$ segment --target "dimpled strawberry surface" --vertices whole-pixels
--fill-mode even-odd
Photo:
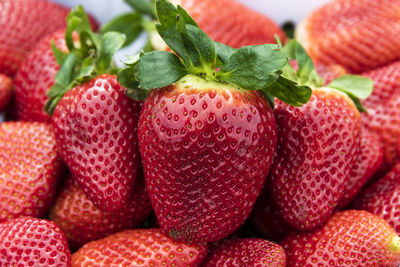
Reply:
[[[146,183],[154,209],[162,229],[178,240],[214,241],[227,236],[241,225],[250,212],[265,180],[275,148],[276,138],[276,128],[270,104],[257,91],[242,91],[234,89],[216,89],[210,88],[199,90],[194,87],[192,91],[183,92],[174,86],[170,86],[150,94],[144,105],[139,128],[139,139],[145,174]]]

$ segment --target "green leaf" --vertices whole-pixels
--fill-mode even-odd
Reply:
[[[217,78],[234,83],[246,89],[253,90],[263,89],[265,87],[276,80],[279,70],[286,65],[287,61],[286,57],[280,52],[275,49],[279,48],[275,45],[267,44],[266,45],[254,46],[246,46],[239,49],[231,55],[228,62],[221,68],[217,74]]]
[[[128,66],[119,71],[118,74],[117,78],[120,84],[127,88],[131,88],[138,87],[139,85],[139,84],[135,77],[135,70],[136,72],[135,66]]]
[[[295,106],[300,106],[308,102],[311,96],[312,92],[311,88],[307,86],[298,85],[292,81],[282,76],[280,76],[277,80],[266,87],[263,90],[264,93],[271,95],[290,105]]]
[[[175,55],[171,53],[163,51],[157,51],[153,52],[147,53],[141,57],[137,67],[136,77],[140,84],[139,88],[149,90],[151,89],[160,88],[171,84],[179,80],[183,77],[188,74],[185,68],[182,64],[179,58]]]
[[[281,50],[289,59],[296,60],[298,65],[298,69],[296,73],[296,78],[297,82],[303,85],[308,85],[312,86],[319,87],[323,85],[323,79],[319,76],[314,68],[314,64],[313,64],[312,60],[307,53],[300,43],[296,40],[290,40]],[[291,76],[289,73],[287,76]],[[289,70],[289,68],[285,70]]]
[[[154,8],[154,1],[138,0],[124,0],[124,2],[131,6],[131,7],[137,11],[142,14],[145,14],[151,16],[154,20],[156,17],[156,16]]]
[[[216,50],[216,53],[219,59],[221,60],[222,64],[226,64],[231,56],[236,50],[236,49],[223,44],[218,42],[214,42]]]
[[[136,87],[137,88],[128,88],[126,92],[127,96],[132,99],[136,101],[145,101],[147,97],[151,91],[147,90],[140,89]]]
[[[357,75],[344,75],[332,81],[327,87],[334,88],[360,99],[366,99],[372,93],[374,84],[372,80],[368,78]]]
[[[99,61],[97,65],[98,71],[102,73],[103,73],[107,72],[107,68],[111,65],[112,59],[114,55],[118,50],[122,48],[125,41],[126,40],[124,35],[118,32],[107,32],[102,36],[101,41],[101,51]]]
[[[54,40],[52,40],[51,45],[52,51],[54,56],[57,63],[57,64],[61,66],[63,64],[67,57],[68,53],[65,53],[59,49],[58,48],[55,43]]]
[[[116,17],[102,26],[101,31],[100,29],[101,34],[105,34],[107,32],[119,32],[125,34],[126,40],[123,46],[127,46],[137,39],[137,38],[143,31],[142,22],[142,18],[140,14],[136,13],[127,13]]]

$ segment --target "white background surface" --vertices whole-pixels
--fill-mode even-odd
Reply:
[[[304,19],[311,11],[327,2],[332,0],[252,0],[237,0],[239,1],[255,10],[268,16],[280,25],[288,21],[292,21],[297,23]],[[52,1],[60,3],[64,5],[72,7],[79,4],[83,5],[85,9],[97,18],[102,23],[121,13],[132,10],[121,0],[50,0]],[[126,58],[126,55],[131,55],[135,53],[144,45],[145,40],[144,36],[142,37],[132,46],[118,52],[115,58],[118,65],[122,60]]]

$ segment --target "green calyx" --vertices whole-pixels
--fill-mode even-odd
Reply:
[[[155,26],[161,37],[174,53],[162,51],[155,51],[147,53],[143,52],[124,63],[128,66],[120,72],[118,77],[121,84],[130,89],[128,95],[137,100],[144,100],[150,90],[170,85],[178,81],[187,75],[195,75],[209,81],[234,84],[246,90],[260,90],[270,99],[276,97],[292,105],[299,106],[307,102],[311,95],[311,88],[306,85],[300,85],[296,82],[282,75],[282,71],[288,64],[287,58],[278,45],[268,44],[256,46],[246,46],[239,49],[235,49],[213,41],[206,33],[201,30],[197,24],[181,6],[176,7],[167,0],[160,0],[155,4],[159,22]]]
[[[316,72],[313,62],[299,42],[295,40],[291,40],[280,50],[291,60],[296,60],[298,67],[297,71],[288,63],[283,69],[282,76],[295,81],[299,84],[308,86],[314,88],[320,87],[324,85],[324,80]],[[359,111],[366,112],[365,108],[361,105],[360,99],[365,99],[373,92],[373,82],[371,79],[357,75],[345,75],[335,79],[325,87],[332,88],[346,93],[353,101]],[[277,43],[280,43],[279,39]]]
[[[55,77],[55,83],[50,89],[47,94],[49,99],[45,106],[45,110],[51,115],[59,101],[68,90],[93,78],[101,74],[108,73],[116,73],[117,69],[113,65],[112,57],[122,47],[126,39],[122,33],[116,32],[107,32],[103,34],[94,33],[91,29],[87,15],[82,7],[78,6],[70,12],[67,18],[67,28],[65,32],[65,38],[69,53],[59,50],[53,42],[52,48],[56,61],[60,66],[60,70]]]

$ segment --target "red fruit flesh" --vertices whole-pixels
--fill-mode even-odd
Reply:
[[[304,21],[299,25],[296,31],[296,37],[303,45],[314,60],[329,66],[330,65],[338,64],[343,66],[349,73],[360,73],[364,71],[370,70],[400,58],[400,50],[398,46],[400,42],[400,36],[398,32],[400,28],[400,2],[396,0],[381,0],[377,1],[365,0],[337,0],[330,2],[314,12]]]
[[[100,240],[91,242],[83,246],[79,251],[72,255],[72,267],[78,266],[82,267],[89,266],[183,266],[195,267],[200,265],[207,255],[207,244],[192,244],[174,241],[172,238],[162,233],[160,229],[142,229],[140,230],[129,230],[108,236],[108,237]]]
[[[371,133],[364,129],[361,135],[361,149],[360,154],[355,165],[352,170],[342,198],[338,206],[339,209],[347,206],[361,190],[364,186],[375,173],[381,165],[383,156],[382,147],[381,143],[377,135]]]
[[[130,202],[120,210],[109,212],[102,211],[95,206],[86,196],[73,179],[69,178],[51,210],[50,215],[50,219],[56,222],[66,235],[71,244],[78,246],[88,243],[90,241],[106,237],[108,235],[125,229],[138,227],[142,222],[152,211],[150,202],[143,184],[138,184]]]
[[[35,121],[51,123],[51,117],[44,111],[44,107],[48,99],[46,95],[47,91],[52,87],[55,81],[54,78],[59,70],[59,67],[54,57],[51,46],[52,40],[58,48],[64,52],[68,51],[65,40],[65,30],[61,30],[45,38],[39,42],[22,64],[15,77],[15,112],[14,110],[15,119],[25,121]]]
[[[255,238],[248,238],[246,239],[226,240],[222,242],[220,246],[214,250],[210,252],[207,260],[204,265],[204,267],[221,267],[225,266],[256,267],[270,266],[277,267],[281,267],[286,266],[286,257],[284,249],[279,245],[263,239]]]
[[[118,83],[115,76],[109,75],[102,75],[74,88],[67,92],[57,105],[53,115],[52,120],[56,135],[56,140],[62,156],[69,168],[73,176],[87,196],[99,209],[107,211],[119,209],[128,203],[134,188],[134,184],[139,174],[140,164],[139,153],[137,145],[137,137],[138,119],[142,103],[134,101],[127,97],[125,93],[126,89]]]
[[[45,215],[54,197],[57,184],[63,174],[64,166],[57,152],[55,137],[51,125],[39,123],[17,122],[0,123],[0,222],[23,215],[38,217]]]
[[[367,109],[368,113],[363,113],[361,118],[362,118],[363,127],[367,130],[376,133],[380,138],[383,144],[384,156],[384,160],[381,172],[389,170],[400,158],[400,73],[400,61],[398,61],[386,66],[363,74],[363,76],[371,78],[374,82],[374,89],[372,94],[367,99],[362,101],[363,105]]]
[[[13,83],[11,79],[8,76],[0,74],[0,112],[3,112],[9,106],[13,93]]]
[[[360,137],[361,125],[359,112],[350,98],[345,94],[333,89],[323,88],[314,89],[310,101],[301,107],[294,107],[280,101],[276,101],[274,113],[278,128],[278,147],[270,175],[274,197],[284,220],[293,227],[302,230],[308,230],[318,227],[328,220],[342,197],[352,169],[358,157],[360,146]]]
[[[400,162],[395,167],[382,178],[377,182],[367,187],[357,199],[355,205],[356,208],[362,209],[375,214],[382,218],[386,221],[395,229],[398,234],[400,234],[400,201],[399,197],[400,193]]]
[[[286,39],[285,35],[281,29],[271,20],[260,13],[252,10],[235,0],[184,0],[180,1],[174,1],[181,4],[184,9],[190,14],[199,25],[201,29],[207,33],[212,39],[232,47],[239,48],[248,45],[259,45],[269,43],[276,43],[275,38],[275,34],[279,36],[282,41]]]
[[[200,89],[201,78],[186,78],[174,85],[165,88],[152,91],[146,100],[139,122],[139,141],[146,182],[153,208],[162,229],[177,240],[205,241],[212,242],[226,237],[242,224],[249,215],[262,187],[269,169],[275,149],[276,139],[276,127],[271,108],[266,99],[258,91],[247,91],[204,81]]]
[[[320,229],[308,233],[298,234],[292,234],[285,239],[282,244],[287,254],[287,260],[288,266],[294,267],[313,266],[397,266],[400,262],[400,238],[396,233],[384,220],[373,214],[363,211],[350,210],[337,213],[329,220],[327,224]]]
[[[71,263],[71,257],[67,241],[63,233],[55,223],[47,220],[38,219],[30,217],[21,217],[0,224],[0,266],[63,266],[68,267]]]

